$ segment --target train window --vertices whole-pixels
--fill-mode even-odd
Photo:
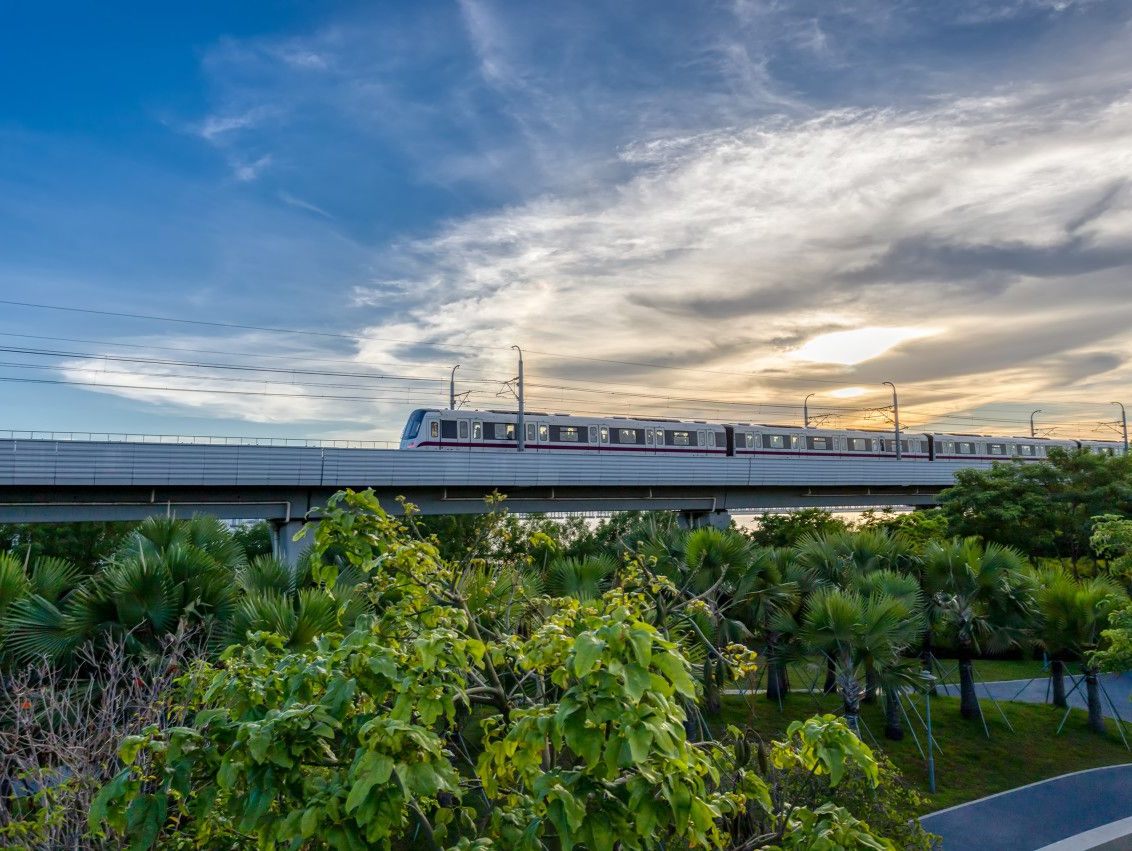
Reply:
[[[536,426],[534,423],[528,423],[525,425],[526,439],[527,442],[535,442]]]
[[[863,438],[848,438],[848,451],[867,451],[867,439]]]
[[[609,428],[603,425],[600,429],[600,437],[601,443],[609,443]]]
[[[800,436],[796,435],[790,435],[790,445],[792,449],[798,449],[802,447],[802,440]]]
[[[544,442],[548,441],[549,435],[549,430],[547,424],[539,424],[538,429],[538,437],[539,441]]]
[[[748,449],[754,448],[755,440],[755,435],[748,432],[745,436],[745,444]]]
[[[468,421],[462,420],[458,422],[458,435],[460,439],[467,439],[469,430],[468,425]]]
[[[589,443],[597,443],[597,427],[591,426],[588,428],[589,434]]]
[[[622,444],[635,444],[637,441],[637,430],[633,429],[623,429],[617,429],[618,442]]]
[[[707,434],[708,440],[707,444],[710,448],[716,446],[715,433],[710,431]]]
[[[435,439],[439,437],[439,422],[434,420],[430,424],[430,437]]]
[[[656,443],[657,446],[662,446],[665,442],[664,433],[664,429],[656,429],[655,433]]]
[[[697,432],[697,441],[695,445],[700,446],[706,445],[705,432],[701,430]]]
[[[770,448],[784,448],[785,444],[784,436],[780,435],[768,435]]]
[[[515,440],[515,424],[509,423],[494,423],[494,438],[497,440]]]
[[[1005,454],[1004,446],[1000,444],[988,444],[989,454],[997,456]]]
[[[820,437],[811,437],[807,439],[808,448],[812,450],[827,450],[831,448],[829,437],[822,436]]]
[[[579,442],[579,429],[576,427],[561,427],[559,430],[559,440],[566,442]]]
[[[473,440],[480,440],[482,437],[482,422],[478,421],[474,421],[472,428],[472,434]]]
[[[1031,456],[1033,453],[1033,447],[1029,445],[1021,445],[1018,447],[1022,456]]]
[[[454,421],[445,420],[441,422],[441,439],[455,439],[457,436],[457,423]]]
[[[957,454],[974,454],[974,445],[969,442],[957,442]]]
[[[690,446],[690,433],[686,431],[671,431],[672,445],[677,446]]]
[[[653,445],[654,435],[653,429],[646,429],[646,445]]]

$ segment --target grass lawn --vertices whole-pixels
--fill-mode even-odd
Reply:
[[[927,766],[910,733],[900,743],[884,740],[882,706],[862,706],[863,737],[870,746],[876,747],[872,737],[905,777],[928,801],[925,813],[1068,772],[1111,764],[1132,762],[1132,753],[1127,752],[1112,721],[1105,737],[1087,732],[1084,711],[1073,710],[1060,736],[1054,736],[1064,710],[1041,704],[1001,703],[1015,731],[1011,732],[988,700],[982,704],[991,736],[988,741],[978,720],[969,723],[959,717],[958,698],[932,697],[933,734],[942,751],[935,754],[936,795],[928,794]],[[790,694],[781,710],[763,697],[726,696],[719,729],[727,725],[750,726],[766,739],[780,737],[791,720],[808,717],[820,711],[808,694]],[[835,711],[841,704],[835,697],[823,697],[818,701],[826,711]],[[912,714],[922,744],[926,744],[924,730]],[[924,710],[922,697],[916,703],[922,715]]]
[[[1042,663],[1040,659],[1034,660],[975,660],[974,665],[978,677],[987,682],[1009,680],[1026,680],[1036,677],[1044,677],[1049,675],[1042,668]],[[824,667],[819,671],[817,660],[810,662],[794,662],[789,665],[791,686],[801,689],[807,689],[815,680],[819,689],[824,681]],[[939,659],[949,683],[958,683],[958,676],[955,660]]]

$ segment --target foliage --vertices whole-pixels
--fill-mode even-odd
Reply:
[[[42,660],[20,667],[5,678],[0,703],[0,848],[40,849],[122,847],[115,836],[100,841],[87,834],[87,812],[96,793],[118,770],[115,756],[121,739],[156,723],[176,723],[181,711],[170,700],[174,679],[187,669],[200,642],[183,630],[163,641],[158,663],[143,662],[128,652],[122,641],[111,641],[96,649],[91,645],[79,651],[79,667],[65,667]]]
[[[864,512],[857,526],[859,530],[882,531],[904,540],[915,553],[921,553],[929,541],[949,538],[948,518],[938,509],[929,509],[898,513],[889,508],[880,510],[869,510]]]
[[[1108,571],[1113,577],[1118,578],[1127,585],[1132,584],[1132,520],[1117,515],[1105,514],[1093,517],[1093,532],[1090,538],[1090,546],[1097,556],[1108,560]]]
[[[316,532],[316,551],[340,550],[346,564],[366,574],[374,611],[345,636],[323,635],[311,646],[291,650],[279,636],[258,634],[244,647],[231,647],[218,665],[201,663],[182,695],[198,711],[183,727],[152,728],[122,743],[123,768],[91,807],[91,829],[127,833],[134,848],[146,848],[175,835],[203,844],[218,836],[243,836],[263,846],[348,849],[405,847],[413,836],[430,848],[611,849],[803,847],[893,848],[841,806],[798,806],[771,798],[770,763],[837,781],[852,766],[876,781],[870,750],[832,716],[797,724],[752,767],[748,739],[735,730],[725,743],[689,739],[685,711],[698,694],[691,667],[669,629],[671,616],[697,601],[641,561],[627,563],[616,585],[594,600],[545,596],[525,580],[521,565],[447,562],[430,540],[410,535],[408,526],[384,512],[370,493],[334,496]],[[729,677],[750,671],[752,654],[738,646],[718,652]],[[342,567],[317,560],[311,567],[316,580],[333,589]],[[483,576],[503,581],[507,595],[483,594]],[[701,576],[728,572],[705,553]],[[477,606],[469,605],[469,586],[480,596]]]
[[[1132,670],[1132,605],[1128,605],[1110,614],[1108,628],[1102,631],[1103,648],[1092,653],[1090,658],[1092,665],[1101,671],[1117,673],[1121,673]]]
[[[246,559],[250,560],[261,556],[265,557],[274,555],[274,544],[272,528],[267,521],[260,521],[253,523],[246,523],[236,526],[232,531],[233,539],[242,550]]]
[[[1094,516],[1107,513],[1132,514],[1132,459],[1128,456],[1111,456],[1082,451],[1069,452],[1053,448],[1046,463],[1016,461],[995,464],[990,470],[967,469],[956,472],[956,484],[940,494],[941,506],[952,530],[962,536],[973,536],[1016,548],[1032,557],[1051,556],[1069,559],[1075,566],[1080,558],[1088,553]]]
[[[759,518],[757,528],[749,534],[755,544],[766,547],[793,547],[806,536],[818,536],[847,531],[849,524],[825,510],[810,508],[783,514],[764,514]]]
[[[30,553],[31,562],[41,558],[58,558],[76,565],[81,573],[88,574],[115,552],[137,524],[130,522],[75,522],[50,524],[20,524],[0,525],[0,551],[9,551],[23,557]]]

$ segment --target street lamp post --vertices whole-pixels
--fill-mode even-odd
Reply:
[[[804,410],[804,428],[808,429],[809,425],[808,406],[808,399],[815,395],[815,393],[811,393],[805,397],[803,406]]]
[[[450,378],[450,399],[449,410],[455,410],[455,389],[454,378],[456,370],[461,366],[458,364],[452,367]]]
[[[1030,418],[1030,426],[1031,438],[1035,438],[1036,436],[1034,417],[1036,414],[1042,412],[1042,409],[1037,409],[1031,413]]]
[[[1120,407],[1122,415],[1121,419],[1122,423],[1123,439],[1124,451],[1126,455],[1128,454],[1129,446],[1126,412],[1124,404],[1120,402],[1112,402],[1110,403]]]
[[[893,382],[886,381],[882,384],[892,387],[894,422],[895,444],[896,461],[901,461],[902,455],[900,437],[899,415],[897,389]]]
[[[517,427],[517,451],[521,452],[525,451],[524,408],[524,370],[522,350],[518,345],[513,345],[512,348],[519,352],[518,373],[518,404]]]

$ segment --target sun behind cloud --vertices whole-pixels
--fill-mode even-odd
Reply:
[[[904,342],[937,334],[940,329],[927,327],[886,327],[870,326],[853,330],[828,333],[812,338],[797,349],[789,353],[790,358],[801,361],[847,365],[854,365],[877,357]]]

